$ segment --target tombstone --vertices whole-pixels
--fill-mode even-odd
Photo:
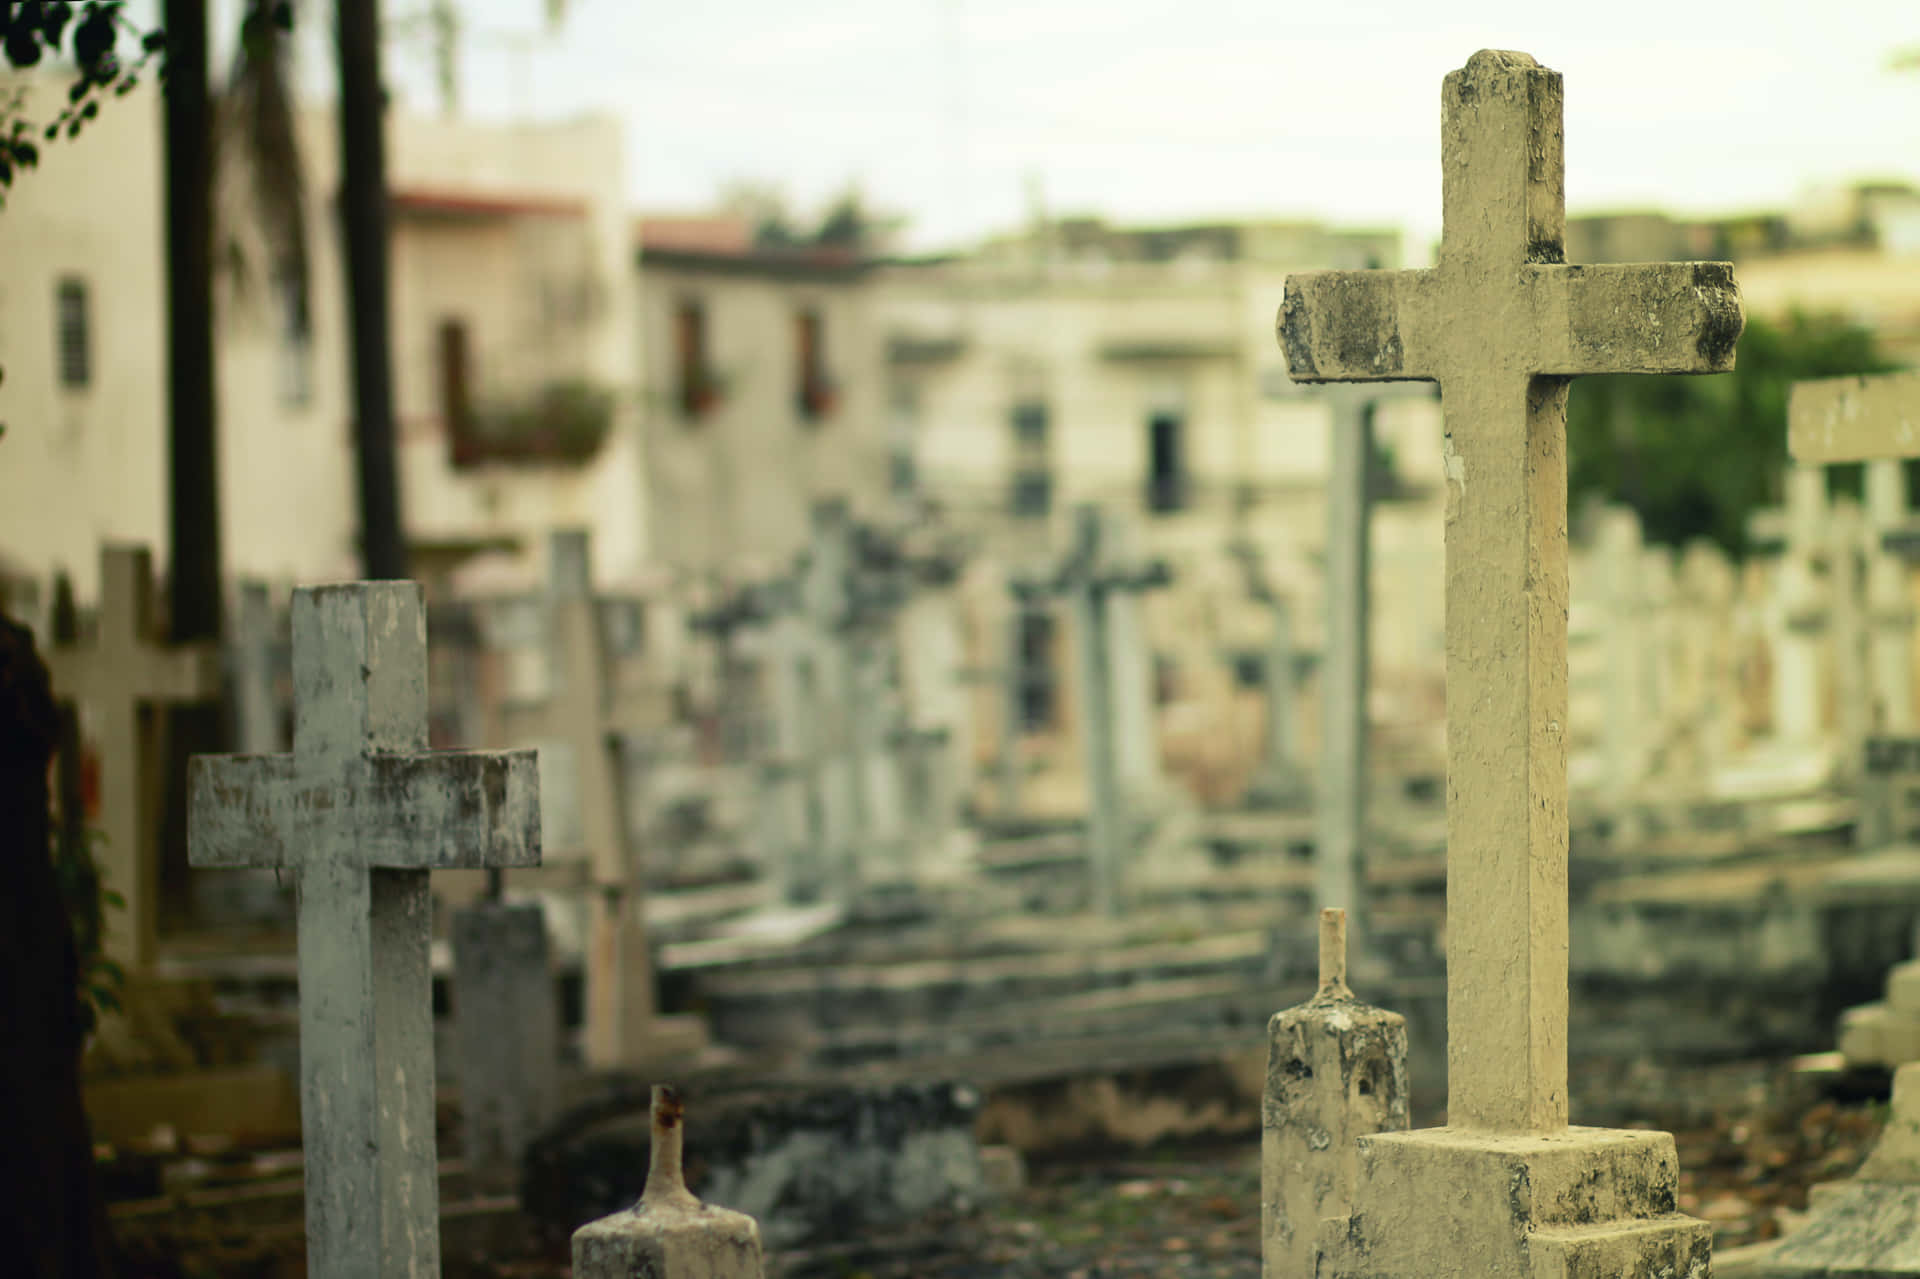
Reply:
[[[1056,576],[1051,588],[1071,599],[1078,656],[1078,698],[1087,798],[1087,818],[1092,909],[1101,914],[1114,914],[1121,905],[1121,886],[1131,842],[1130,822],[1154,796],[1150,784],[1141,779],[1140,751],[1133,751],[1137,769],[1131,778],[1123,769],[1120,741],[1123,689],[1135,685],[1143,652],[1138,646],[1115,648],[1117,629],[1110,620],[1110,605],[1116,597],[1165,583],[1165,566],[1129,564],[1110,535],[1110,522],[1099,506],[1084,503],[1075,511],[1075,538],[1067,561]],[[1119,671],[1131,662],[1136,664],[1130,675]]]
[[[162,646],[154,641],[153,578],[150,553],[143,547],[107,546],[101,550],[97,633],[88,647],[55,647],[46,655],[58,698],[79,704],[100,755],[104,887],[124,898],[123,919],[108,916],[105,946],[108,956],[130,972],[148,968],[156,955],[160,808],[157,790],[163,753],[157,707],[205,703],[221,693],[218,653],[208,646]]]
[[[1372,557],[1370,476],[1375,447],[1375,418],[1384,393],[1373,387],[1329,387],[1325,393],[1331,408],[1326,556],[1326,627],[1320,676],[1323,705],[1316,813],[1316,894],[1320,907],[1344,909],[1350,934],[1364,947],[1367,906],[1360,887],[1364,881],[1364,841],[1369,783],[1369,693],[1372,674]]]
[[[517,1191],[522,1156],[558,1112],[558,1052],[562,1030],[543,907],[537,902],[512,903],[485,899],[454,912],[451,935],[455,979],[453,997],[465,1158],[477,1186],[505,1194]]]
[[[1836,779],[1849,788],[1857,785],[1861,770],[1861,753],[1873,727],[1875,696],[1870,687],[1869,627],[1864,598],[1864,551],[1869,530],[1858,503],[1845,499],[1834,502],[1823,535],[1829,607],[1827,630],[1835,739],[1838,743]]]
[[[189,773],[189,848],[191,864],[202,868],[269,867],[292,871],[297,884],[301,1078],[308,1271],[316,1279],[437,1275],[439,1251],[430,962],[431,869],[536,865],[540,857],[537,767],[533,752],[427,752],[425,612],[420,587],[412,582],[373,582],[295,590],[292,604],[295,728],[291,755],[196,756]]]
[[[1730,266],[1700,263],[1565,267],[1562,78],[1523,54],[1482,50],[1445,80],[1442,121],[1444,230],[1438,267],[1423,270],[1323,272],[1289,276],[1278,328],[1294,381],[1439,381],[1446,434],[1448,1127],[1359,1138],[1352,1213],[1320,1222],[1317,1279],[1427,1274],[1439,1256],[1458,1274],[1501,1276],[1590,1273],[1617,1276],[1705,1273],[1711,1227],[1674,1213],[1678,1164],[1671,1135],[1569,1127],[1567,1108],[1567,378],[1600,372],[1695,373],[1729,369],[1743,317]]]
[[[1128,801],[1143,808],[1156,805],[1164,798],[1164,776],[1160,760],[1157,724],[1154,661],[1144,624],[1140,589],[1103,592],[1101,603],[1108,631],[1105,642],[1107,676],[1111,684],[1113,743],[1117,779]],[[1140,563],[1137,530],[1131,522],[1107,511],[1100,515],[1102,554],[1114,565],[1128,565]]]
[[[1607,509],[1601,518],[1596,561],[1603,580],[1600,591],[1605,601],[1605,636],[1606,686],[1603,749],[1606,759],[1605,786],[1617,833],[1629,840],[1639,833],[1630,816],[1648,767],[1649,721],[1656,702],[1649,688],[1645,589],[1645,555],[1638,515],[1629,507]]]
[[[1262,1110],[1262,1273],[1270,1279],[1313,1276],[1320,1220],[1345,1216],[1351,1209],[1359,1136],[1406,1130],[1409,1126],[1408,1043],[1404,1017],[1360,1002],[1347,985],[1346,913],[1336,908],[1321,909],[1319,989],[1311,1001],[1273,1015],[1268,1028],[1269,1052]]]
[[[861,668],[867,657],[862,639],[855,632],[857,621],[852,577],[854,570],[853,527],[844,503],[828,502],[817,505],[812,514],[812,545],[801,584],[801,609],[808,625],[811,681],[806,697],[816,728],[812,744],[816,754],[806,764],[817,773],[822,843],[816,855],[823,861],[822,877],[831,894],[845,901],[851,897],[870,833],[864,781],[866,766],[859,727],[859,686]]]
[[[244,579],[239,585],[234,615],[228,633],[226,677],[235,750],[242,754],[276,754],[286,748],[280,681],[284,652],[282,638],[276,626],[270,588],[262,581]],[[190,888],[197,917],[204,923],[231,922],[285,924],[291,921],[291,885],[271,870],[237,870],[222,875],[195,875]]]
[[[645,1189],[634,1207],[580,1227],[572,1237],[572,1274],[580,1279],[757,1279],[764,1274],[758,1224],[746,1215],[701,1203],[686,1187],[683,1170],[683,1103],[676,1089],[658,1085],[653,1088],[650,1162]]]
[[[654,710],[653,695],[627,693],[612,682],[592,584],[587,534],[576,530],[552,535],[548,606],[549,694],[543,703],[502,706],[500,734],[507,741],[560,744],[571,763],[580,845],[549,848],[549,858],[584,855],[590,886],[585,980],[583,1057],[592,1069],[608,1069],[676,1051],[683,1045],[662,1041],[663,1021],[657,1016],[652,963],[643,922],[643,879],[631,853],[623,789],[622,731],[641,723]],[[563,828],[549,820],[543,838]],[[549,790],[542,803],[558,798]]]
[[[1772,640],[1774,738],[1794,751],[1817,751],[1824,736],[1820,674],[1822,637],[1825,625],[1825,608],[1814,572],[1815,547],[1826,519],[1825,475],[1818,467],[1794,466],[1788,469],[1785,524],[1786,550],[1781,560],[1775,591],[1777,609]]]
[[[1866,551],[1866,602],[1871,638],[1870,683],[1875,695],[1871,718],[1875,731],[1898,734],[1913,732],[1916,726],[1913,678],[1913,641],[1915,613],[1906,558],[1899,552],[1908,514],[1908,492],[1902,459],[1874,459],[1866,462],[1866,515],[1870,535]]]
[[[1879,462],[1920,455],[1920,372],[1888,375],[1838,378],[1796,383],[1789,404],[1789,450],[1801,470],[1842,462]],[[1852,758],[1848,762],[1855,775],[1867,764],[1863,757],[1877,709],[1862,677],[1848,680],[1840,691],[1842,720],[1856,736],[1842,739]],[[1902,653],[1911,664],[1910,628],[1904,641],[1891,634],[1879,645],[1889,665],[1899,667]],[[1910,671],[1893,675],[1890,687],[1897,697],[1904,696],[1911,714]],[[1882,512],[1891,504],[1884,475],[1871,498]],[[1887,629],[1892,632],[1901,625],[1902,612],[1895,601],[1883,600],[1888,606]],[[1856,533],[1848,545],[1857,547],[1862,539]],[[1845,528],[1836,536],[1848,538]]]

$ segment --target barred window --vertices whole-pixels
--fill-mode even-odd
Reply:
[[[91,341],[90,300],[86,283],[77,277],[67,276],[59,280],[56,289],[56,345],[60,386],[72,389],[84,389],[91,385]]]

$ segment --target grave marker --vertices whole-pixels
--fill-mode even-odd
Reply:
[[[55,647],[46,655],[59,699],[80,703],[93,727],[101,763],[101,825],[107,840],[101,859],[107,888],[125,898],[124,920],[109,916],[105,942],[108,955],[132,972],[150,966],[156,950],[159,809],[149,781],[160,767],[159,724],[150,711],[158,706],[200,703],[216,699],[221,691],[218,653],[208,646],[165,647],[154,642],[153,579],[150,554],[144,547],[106,546],[100,553],[100,590],[95,641],[87,647]]]
[[[1920,455],[1920,371],[1894,374],[1836,378],[1796,383],[1789,401],[1789,451],[1802,469],[1846,462],[1880,463]],[[1877,599],[1870,597],[1870,610],[1875,619],[1874,668],[1890,667],[1888,691],[1904,710],[1903,721],[1911,723],[1911,605],[1903,570],[1893,581],[1880,580]],[[1874,471],[1869,471],[1869,498],[1878,518],[1891,516],[1899,498],[1900,476],[1882,469],[1876,484]],[[1853,705],[1842,704],[1843,722],[1855,727],[1891,718],[1893,710],[1877,716],[1867,694],[1856,686],[1849,690]],[[1846,740],[1854,757],[1847,762],[1856,770],[1863,764],[1857,757],[1867,733]],[[1869,590],[1875,589],[1870,569]]]
[[[645,717],[651,699],[645,694],[625,694],[611,686],[591,577],[587,533],[570,529],[551,535],[548,609],[550,670],[548,697],[538,704],[513,704],[500,708],[501,732],[506,741],[563,743],[571,761],[582,841],[591,882],[589,937],[586,950],[584,1058],[591,1068],[604,1069],[630,1063],[643,1056],[656,1013],[651,959],[642,922],[642,886],[630,849],[621,787],[620,732]]]
[[[1565,266],[1562,78],[1523,54],[1482,50],[1446,79],[1443,95],[1443,242],[1435,269],[1322,272],[1290,276],[1277,327],[1295,381],[1439,381],[1445,427],[1446,524],[1449,1128],[1361,1140],[1361,1183],[1349,1229],[1321,1232],[1331,1274],[1416,1272],[1433,1247],[1448,1247],[1462,1274],[1505,1275],[1607,1261],[1606,1274],[1641,1275],[1705,1265],[1709,1228],[1670,1213],[1675,1166],[1671,1136],[1567,1127],[1567,499],[1565,401],[1570,377],[1604,372],[1697,373],[1730,369],[1743,317],[1730,266],[1704,263]],[[1594,1233],[1559,1189],[1569,1178],[1605,1188],[1613,1230]],[[1524,1204],[1506,1190],[1517,1175],[1534,1187]]]
[[[427,752],[425,614],[420,587],[412,582],[375,582],[295,590],[292,607],[295,699],[294,749],[291,755],[194,757],[189,774],[189,857],[196,867],[267,867],[292,870],[297,882],[303,1137],[309,1274],[321,1279],[438,1274],[438,1240],[428,872],[436,868],[534,866],[540,857],[537,771],[534,752]]]
[[[1128,794],[1117,737],[1121,715],[1117,669],[1123,654],[1115,652],[1109,606],[1117,593],[1138,591],[1162,584],[1168,579],[1163,564],[1131,565],[1120,558],[1105,513],[1097,505],[1083,504],[1075,511],[1075,540],[1068,559],[1054,579],[1053,590],[1071,597],[1078,650],[1081,729],[1088,789],[1088,830],[1093,909],[1107,915],[1119,909],[1124,866],[1129,854],[1129,807],[1137,796]]]

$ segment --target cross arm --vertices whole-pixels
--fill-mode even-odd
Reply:
[[[1433,380],[1438,372],[1427,364],[1433,345],[1426,337],[1426,326],[1443,318],[1434,314],[1427,284],[1433,273],[1425,270],[1374,271],[1311,271],[1288,276],[1276,329],[1294,382]]]
[[[1539,373],[1565,376],[1608,373],[1681,374],[1726,372],[1734,367],[1734,347],[1744,325],[1744,312],[1731,264],[1694,262],[1588,266],[1536,265],[1526,268],[1535,294]]]
[[[1789,405],[1789,452],[1797,462],[1822,464],[1920,456],[1920,370],[1876,376],[1851,376],[1796,383],[1792,388]]]
[[[189,777],[189,860],[195,867],[298,867],[319,860],[339,860],[362,866],[413,869],[534,866],[540,861],[540,812],[535,752],[517,751],[453,751],[360,757],[341,767],[318,765],[294,755],[193,757]]]

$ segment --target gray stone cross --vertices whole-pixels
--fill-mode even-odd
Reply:
[[[1524,54],[1482,51],[1446,79],[1443,91],[1443,242],[1435,269],[1323,272],[1289,276],[1277,327],[1293,379],[1304,382],[1422,380],[1441,383],[1445,430],[1449,925],[1447,941],[1449,1125],[1508,1133],[1551,1132],[1567,1125],[1567,563],[1565,401],[1570,376],[1603,373],[1696,373],[1729,370],[1744,319],[1730,265],[1704,263],[1582,267],[1565,265],[1562,78]]]
[[[293,870],[297,881],[301,1089],[309,1273],[318,1279],[439,1274],[428,872],[434,869],[536,865],[539,860],[539,802],[534,752],[427,752],[426,630],[421,588],[412,582],[375,582],[295,590],[292,604],[295,728],[292,754],[194,757],[190,768],[189,853],[196,867],[269,867]]]
[[[59,697],[86,706],[94,725],[101,757],[102,825],[107,839],[103,860],[107,888],[123,895],[126,924],[110,920],[106,938],[107,954],[129,969],[146,968],[154,957],[156,942],[159,816],[143,778],[158,764],[155,724],[141,712],[152,705],[202,703],[220,696],[219,654],[209,646],[161,647],[154,638],[152,557],[145,547],[109,546],[101,549],[97,635],[85,648],[53,648],[47,658]]]

